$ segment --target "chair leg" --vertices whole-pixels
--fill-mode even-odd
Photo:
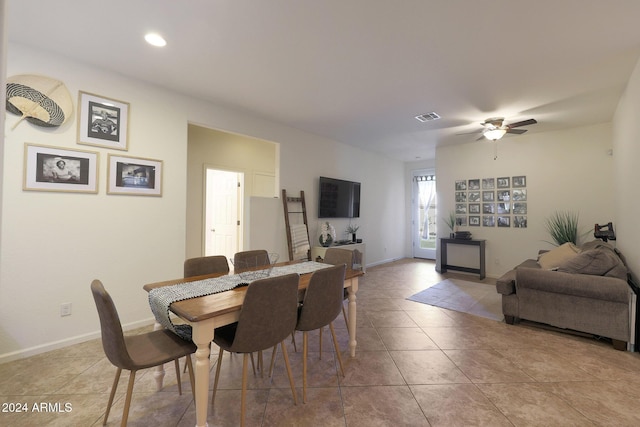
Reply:
[[[334,347],[339,364],[341,373],[344,378],[345,376],[342,360],[334,327],[333,328],[333,323],[330,323],[329,326],[332,336],[334,345]]]
[[[107,421],[110,411],[114,398],[121,374],[122,370],[121,368],[117,368],[117,370],[114,381],[112,387],[107,407],[103,421],[103,426],[106,425]]]
[[[287,368],[287,372],[289,379],[293,397],[294,403],[296,406],[297,404],[297,396],[292,372],[291,367],[289,361],[288,355],[284,341],[282,341],[281,346],[286,368]]]
[[[224,350],[221,348],[219,349],[218,362],[216,368],[216,372],[215,376],[214,385],[212,393],[211,404],[213,406],[217,389],[219,378],[221,364]]]
[[[185,365],[188,369],[189,376],[192,393],[195,402],[195,382],[194,371],[191,358],[189,354],[186,357],[186,361]]]
[[[308,346],[308,332],[303,330],[303,403],[306,403],[307,393],[307,370],[308,364],[307,366]]]
[[[179,395],[182,395],[182,390],[181,383],[180,372],[179,359],[177,358],[174,360],[176,372],[177,382],[178,387]]]
[[[243,359],[242,387],[241,398],[241,421],[240,426],[243,427],[245,426],[245,422],[246,400],[247,378],[248,362],[248,358],[249,354],[245,352]]]
[[[254,377],[256,374],[256,369],[254,360],[253,355],[253,353],[250,353],[250,357],[253,371]]]
[[[297,352],[297,349],[295,337],[295,332],[296,331],[292,332],[291,338],[294,349],[294,352]]]
[[[271,363],[270,361],[269,377],[272,377],[273,371],[275,364],[275,359],[277,351],[277,345],[274,345],[272,352]]]
[[[349,329],[348,320],[348,316],[344,306],[344,304],[342,304],[342,311],[346,327],[347,327],[347,331]]]
[[[128,417],[132,396],[132,392],[134,384],[135,379],[136,371],[132,370],[130,373],[128,385],[122,419],[121,424],[122,427],[126,427],[128,419]]]

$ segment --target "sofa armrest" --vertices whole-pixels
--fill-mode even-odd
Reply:
[[[546,292],[569,295],[615,302],[628,303],[631,290],[625,281],[620,279],[610,277],[580,274],[567,273],[549,270],[530,268],[518,268],[516,271],[516,289],[529,289]]]
[[[515,283],[516,279],[516,275],[515,271],[519,268],[539,268],[536,260],[532,259],[527,259],[513,269],[505,273],[499,278],[496,281],[496,286],[497,292],[503,295],[508,295],[516,293]]]

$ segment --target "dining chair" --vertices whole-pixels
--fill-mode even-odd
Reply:
[[[348,269],[353,269],[354,255],[353,251],[345,249],[335,248],[328,248],[325,254],[324,263],[335,265],[342,264],[346,265]],[[343,303],[342,307],[342,311],[345,323],[348,330],[348,317]],[[343,300],[348,300],[348,292],[346,288],[343,291]]]
[[[332,335],[335,352],[339,363],[341,373],[344,378],[344,372],[341,355],[332,321],[340,314],[340,309],[342,305],[345,274],[346,268],[345,263],[316,271],[312,275],[305,294],[304,300],[299,310],[298,320],[295,329],[303,332],[303,403],[306,403],[307,377],[308,339],[308,331],[320,329],[328,325]]]
[[[229,265],[226,256],[222,255],[216,255],[212,256],[196,257],[185,260],[183,266],[183,277],[185,278],[217,273],[224,274],[229,273]],[[182,371],[186,373],[187,367],[186,362]],[[181,319],[176,321],[181,322]]]
[[[234,272],[239,273],[244,271],[249,270],[254,267],[266,266],[270,264],[269,253],[265,250],[261,249],[259,250],[255,250],[243,251],[235,253],[233,258]]]
[[[220,273],[225,274],[229,272],[229,265],[226,257],[222,255],[216,255],[212,256],[198,257],[188,259],[184,261],[184,278],[216,273]]]
[[[214,405],[224,351],[243,354],[243,363],[241,405],[241,427],[245,421],[247,377],[248,361],[250,353],[261,351],[275,346],[280,342],[294,401],[297,405],[297,399],[293,377],[284,340],[294,329],[297,323],[298,291],[299,275],[294,273],[286,275],[255,280],[248,285],[243,303],[239,315],[238,322],[215,329],[213,342],[220,347],[211,401]]]
[[[175,334],[167,330],[159,330],[136,335],[124,336],[119,317],[114,302],[99,280],[92,280],[91,289],[100,320],[103,349],[108,359],[117,369],[102,425],[106,424],[123,368],[130,371],[129,380],[122,417],[121,426],[127,426],[128,416],[136,373],[139,370],[158,366],[173,360],[175,364],[179,394],[182,392],[178,359],[186,355],[192,393],[194,389],[194,378],[190,355],[196,351],[196,346],[192,342],[183,340]]]

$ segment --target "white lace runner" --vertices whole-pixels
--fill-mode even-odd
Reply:
[[[148,295],[150,307],[157,321],[164,327],[172,331],[185,340],[191,340],[191,326],[182,324],[174,325],[170,317],[169,307],[172,303],[184,300],[213,294],[230,290],[243,285],[247,285],[248,281],[237,274],[181,283],[174,285],[156,288],[151,290]],[[306,274],[332,266],[330,265],[313,261],[308,261],[273,268],[269,277],[281,276],[293,273]]]

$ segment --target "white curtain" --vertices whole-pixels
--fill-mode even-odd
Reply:
[[[422,238],[427,239],[429,238],[429,218],[428,214],[429,208],[433,203],[436,195],[435,180],[417,180],[420,201],[420,205],[424,207],[424,213],[425,211],[424,220]]]

